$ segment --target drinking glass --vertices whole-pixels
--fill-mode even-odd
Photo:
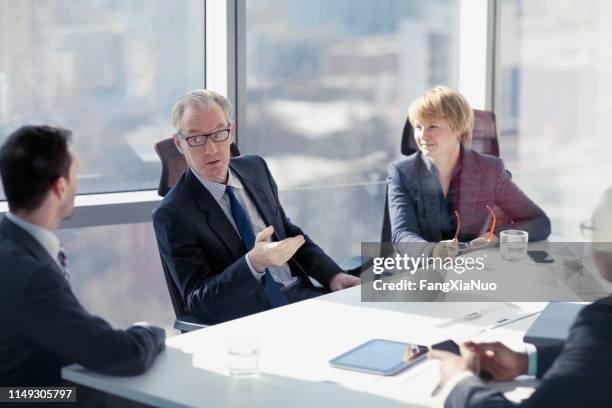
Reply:
[[[520,230],[505,230],[500,233],[500,250],[502,258],[503,259],[508,261],[517,262],[524,258],[527,254],[528,238],[528,232]]]
[[[227,338],[228,366],[231,375],[240,376],[255,375],[259,373],[259,338],[256,334],[247,332],[238,332],[230,334]]]

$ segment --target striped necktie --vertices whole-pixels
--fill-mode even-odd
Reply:
[[[63,274],[67,281],[69,281],[70,277],[67,259],[64,246],[60,246],[60,249],[58,255],[58,260],[60,265],[62,269]]]
[[[226,185],[226,191],[230,200],[230,205],[233,217],[247,251],[253,248],[255,241],[255,235],[249,218],[244,208],[237,198],[233,187]],[[268,300],[272,307],[277,307],[287,305],[288,301],[281,289],[282,285],[274,280],[267,268],[262,278],[262,282],[264,287],[264,291]]]

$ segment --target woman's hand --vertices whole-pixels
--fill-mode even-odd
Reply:
[[[453,239],[454,240],[445,240],[438,242],[434,248],[432,256],[436,258],[440,258],[455,257],[458,255],[458,241]]]

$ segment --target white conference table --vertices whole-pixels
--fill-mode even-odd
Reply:
[[[360,287],[349,289],[166,339],[166,348],[146,374],[133,377],[112,377],[92,372],[74,364],[62,369],[64,379],[126,398],[159,407],[324,407],[328,406],[373,407],[424,407],[439,404],[430,394],[439,379],[438,362],[428,360],[395,376],[387,377],[343,370],[329,367],[328,360],[372,338],[380,338],[428,345],[451,338],[458,341],[469,338],[502,340],[516,349],[523,347],[522,336],[536,317],[533,313],[542,310],[546,303],[458,303],[409,302],[362,303]],[[232,377],[227,369],[227,337],[238,332],[258,336],[260,345],[260,376]],[[525,397],[534,381],[501,384],[502,390],[514,389],[514,397]],[[498,320],[528,316],[502,327],[494,327]],[[478,311],[483,317],[468,321],[462,316]]]

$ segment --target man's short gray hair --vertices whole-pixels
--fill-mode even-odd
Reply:
[[[196,89],[180,97],[173,106],[171,115],[173,128],[179,133],[181,130],[183,115],[188,107],[203,109],[207,109],[216,103],[222,110],[230,124],[232,122],[233,108],[231,103],[225,96],[213,91],[205,89]]]

